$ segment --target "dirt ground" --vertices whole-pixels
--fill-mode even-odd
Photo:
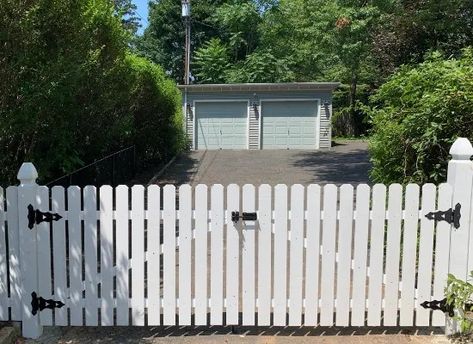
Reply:
[[[269,344],[305,344],[309,343],[332,344],[380,344],[384,343],[395,344],[445,344],[450,343],[449,339],[443,335],[440,329],[417,330],[413,329],[400,329],[394,328],[384,329],[316,328],[295,328],[239,329],[237,334],[231,333],[231,328],[225,327],[190,328],[186,327],[146,328],[128,327],[102,328],[56,328],[45,328],[44,333],[39,340],[27,340],[26,343],[65,343],[69,344],[82,343],[86,344],[99,343],[146,343],[159,344],[164,343],[175,344],[179,343],[196,344],[210,344],[227,343],[244,344],[248,343]]]

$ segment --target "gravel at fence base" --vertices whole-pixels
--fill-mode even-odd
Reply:
[[[215,326],[211,327],[152,327],[148,328],[138,327],[105,327],[101,328],[93,327],[44,327],[44,333],[39,340],[27,340],[26,343],[65,343],[72,344],[79,343],[83,344],[96,343],[187,343],[191,344],[222,343],[282,343],[299,344],[314,343],[341,344],[381,343],[398,344],[425,344],[429,343],[440,344],[446,344],[451,342],[443,334],[442,328],[415,329],[407,328],[324,328],[264,327],[258,328],[252,327],[237,327],[237,334],[232,334],[232,327],[225,327]]]

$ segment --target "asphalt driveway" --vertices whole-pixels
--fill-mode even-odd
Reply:
[[[337,144],[329,150],[259,150],[255,151],[241,150],[191,151],[180,156],[168,167],[162,175],[155,179],[158,184],[174,184],[178,185],[188,183],[193,185],[200,184],[220,184],[227,185],[233,183],[241,185],[246,184],[269,184],[273,185],[281,183],[290,185],[296,183],[305,184],[316,183],[320,184],[333,183],[338,184],[349,183],[354,184],[369,183],[369,171],[371,166],[367,149],[367,143],[363,141],[344,141]]]

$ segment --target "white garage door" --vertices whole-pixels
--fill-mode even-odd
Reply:
[[[196,149],[247,149],[247,106],[247,102],[198,102],[196,106],[197,136]]]
[[[264,101],[262,104],[262,149],[313,149],[317,148],[317,113],[318,101]]]

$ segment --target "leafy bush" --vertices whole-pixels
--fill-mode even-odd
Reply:
[[[27,1],[3,0],[0,16],[0,184],[15,182],[16,172],[23,161],[33,161],[37,167],[43,182],[71,171],[106,154],[133,143],[138,145],[137,149],[143,158],[164,156],[178,147],[179,134],[172,138],[168,137],[176,132],[168,128],[177,126],[162,123],[168,119],[175,120],[180,114],[180,105],[176,88],[166,81],[162,70],[127,55],[130,36],[114,13],[113,3],[107,0],[49,0]],[[139,136],[143,134],[143,118],[146,114],[151,118],[160,118],[160,129],[153,136],[158,138],[152,142],[149,134],[145,140]]]
[[[399,182],[403,183],[412,182],[422,183],[431,182],[437,183],[445,181],[449,147],[458,136],[473,138],[473,66],[473,51],[468,48],[460,59],[444,59],[439,53],[434,53],[423,63],[415,67],[404,66],[384,84],[371,99],[373,106],[370,111],[373,124],[373,134],[370,141],[370,148],[373,165],[371,176],[373,181],[386,183]]]
[[[460,321],[462,332],[471,332],[473,329],[472,306],[473,308],[473,285],[469,282],[456,278],[453,274],[448,274],[447,285],[445,289],[446,303],[450,308],[457,310],[458,314],[454,318]],[[473,278],[473,271],[469,275],[470,279]]]
[[[130,74],[133,78],[130,103],[130,111],[133,115],[133,141],[136,146],[139,160],[144,163],[165,159],[185,148],[185,136],[183,130],[184,121],[181,104],[181,94],[173,82],[167,78],[163,69],[159,66],[143,58],[128,54],[126,61],[130,64]]]

